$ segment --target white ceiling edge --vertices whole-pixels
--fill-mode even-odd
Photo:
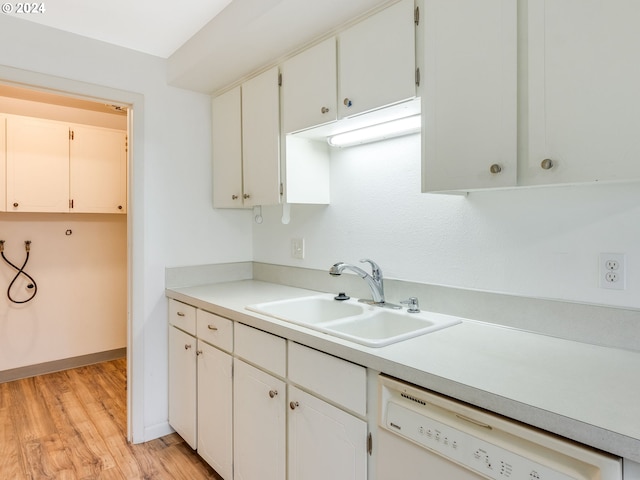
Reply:
[[[204,93],[214,93],[262,68],[273,64],[278,60],[346,24],[352,20],[397,0],[235,0],[168,58],[168,83],[174,86]]]

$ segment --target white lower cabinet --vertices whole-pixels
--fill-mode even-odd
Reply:
[[[288,418],[288,439],[289,465],[288,480],[367,480],[367,457],[366,446],[367,426],[366,422],[294,386],[289,386],[289,394],[290,406]]]
[[[281,480],[286,478],[286,430],[285,421],[286,395],[285,382],[236,358],[234,369],[234,465],[236,480]]]
[[[232,372],[232,356],[208,344],[198,340],[197,385],[197,449],[200,456],[225,480],[231,480],[233,476],[233,447],[232,390],[233,385]]]
[[[196,340],[194,336],[188,334],[174,326],[169,326],[169,423],[194,450],[197,446],[196,407],[197,378],[196,349]]]
[[[225,480],[366,480],[368,455],[367,396],[367,377],[366,368],[282,338],[170,299],[169,310],[169,423],[200,456]]]

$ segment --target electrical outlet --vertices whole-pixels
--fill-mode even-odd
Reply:
[[[305,250],[304,245],[304,238],[292,238],[291,241],[291,257],[298,259],[304,259]]]
[[[624,254],[609,253],[601,253],[599,259],[599,285],[601,288],[622,290],[626,289],[626,279],[625,256]]]

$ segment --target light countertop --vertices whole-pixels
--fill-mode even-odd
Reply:
[[[381,348],[370,348],[246,310],[245,306],[262,302],[313,295],[319,292],[252,280],[167,289],[166,296],[292,340],[401,379],[629,459],[640,463],[640,353],[591,345],[465,319],[458,325]]]

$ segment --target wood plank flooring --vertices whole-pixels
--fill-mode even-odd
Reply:
[[[133,445],[126,441],[126,360],[121,359],[98,364],[0,384],[0,480],[37,480],[44,479],[67,480],[113,479],[176,480],[222,479],[175,433],[143,444]]]

